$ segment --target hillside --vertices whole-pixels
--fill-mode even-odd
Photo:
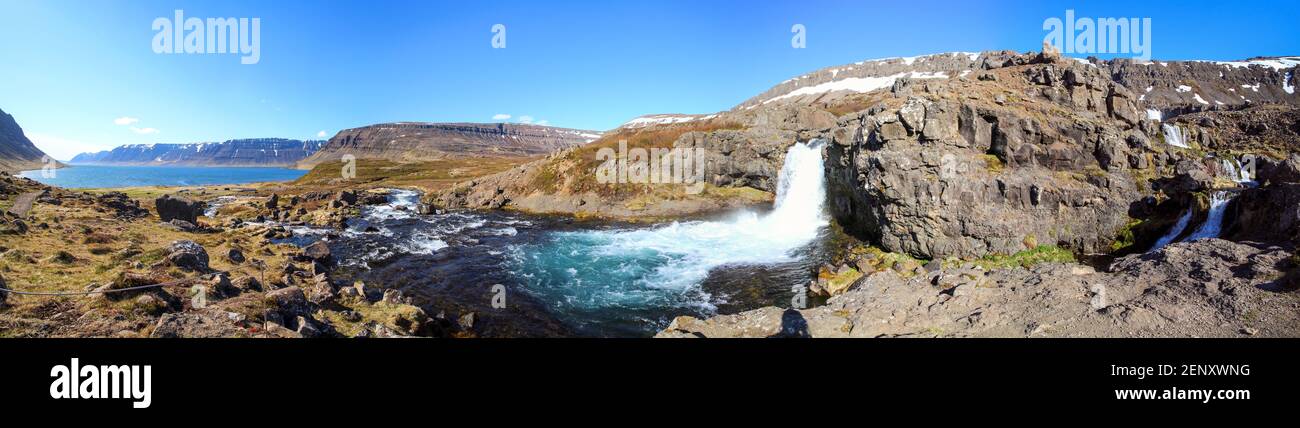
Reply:
[[[166,144],[139,144],[125,145],[106,151],[79,154],[69,161],[73,164],[96,165],[213,166],[290,166],[318,151],[324,143],[323,141],[308,141],[274,138],[230,140],[218,143]]]
[[[522,124],[432,123],[401,122],[370,125],[341,131],[328,141],[319,152],[297,163],[296,168],[307,169],[321,163],[340,160],[347,154],[360,159],[384,159],[401,162],[417,162],[470,157],[532,157],[591,142],[600,136],[600,132]]]
[[[911,120],[929,119],[930,109],[942,114],[931,121],[954,128],[956,135],[943,135],[954,147],[983,147],[974,157],[992,155],[1000,162],[1049,164],[1051,169],[1078,174],[1086,168],[1108,171],[1111,165],[1134,163],[1115,183],[1148,187],[1145,179],[1135,184],[1129,174],[1144,174],[1149,179],[1171,174],[1174,163],[1206,154],[1201,150],[1233,144],[1229,135],[1269,135],[1233,150],[1278,156],[1297,145],[1265,125],[1236,129],[1265,108],[1271,117],[1280,115],[1266,106],[1294,109],[1300,99],[1294,92],[1297,57],[1258,58],[1237,62],[1159,61],[1143,64],[1127,60],[1083,60],[1002,51],[953,53],[871,60],[829,67],[786,80],[728,110],[709,115],[653,115],[636,118],[583,149],[526,164],[506,172],[466,182],[436,196],[430,201],[445,207],[502,208],[536,212],[632,218],[642,216],[677,215],[692,209],[708,210],[732,205],[722,201],[683,206],[679,189],[672,186],[592,185],[597,165],[593,146],[614,147],[623,138],[633,147],[705,148],[709,186],[773,192],[785,149],[796,142],[820,137],[846,145],[870,136],[863,133],[883,125],[862,118],[901,111]],[[1164,124],[1185,133],[1194,150],[1167,150],[1164,143]],[[925,124],[909,123],[900,130],[886,123],[883,130],[915,139]],[[966,247],[932,249],[929,242],[905,249],[919,253],[967,253]],[[864,167],[834,186],[854,186],[873,175]],[[1077,246],[1091,248],[1105,244],[1110,237],[1095,236]],[[1102,215],[1108,227],[1128,221],[1118,203],[1119,220]],[[857,224],[864,213],[841,213],[846,224]],[[899,154],[909,161],[924,154],[914,147]],[[1096,129],[1076,130],[1073,126],[1087,122]],[[1014,245],[985,243],[980,245],[1010,249]],[[938,160],[915,159],[928,167]],[[1215,117],[1190,121],[1198,113]],[[837,160],[849,167],[857,158]],[[1121,151],[1114,141],[1133,147]]]
[[[14,173],[18,171],[40,169],[44,166],[43,159],[47,156],[28,139],[12,115],[0,110],[0,171]]]

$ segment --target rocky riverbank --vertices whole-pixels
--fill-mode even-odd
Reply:
[[[0,177],[0,195],[36,195],[33,206],[9,207],[0,223],[0,284],[16,292],[0,292],[0,337],[370,337],[447,336],[459,334],[456,323],[426,313],[398,291],[371,287],[361,282],[337,283],[330,274],[336,261],[324,243],[303,248],[275,242],[297,224],[339,222],[359,204],[384,202],[383,195],[343,192],[321,195],[257,197],[237,199],[250,220],[276,218],[285,222],[254,223],[238,216],[207,212],[204,202],[177,196],[162,196],[149,206],[120,193],[89,194],[45,186],[28,179],[8,176]]]
[[[895,269],[867,274],[821,306],[809,309],[770,307],[702,320],[680,316],[656,338],[722,337],[1248,337],[1300,337],[1300,296],[1293,292],[1300,287],[1300,263],[1291,247],[1208,239],[1174,244],[1148,254],[1133,255],[1117,260],[1104,272],[1078,263],[1043,263],[1028,267],[985,269],[973,263],[956,266],[935,266],[904,279]]]

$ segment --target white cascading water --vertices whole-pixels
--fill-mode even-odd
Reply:
[[[1212,193],[1210,209],[1206,220],[1197,230],[1187,237],[1186,241],[1208,238],[1217,238],[1220,234],[1222,226],[1223,215],[1228,202],[1232,199],[1231,193],[1227,191],[1216,191]]]
[[[1246,184],[1254,183],[1249,171],[1245,168],[1239,167],[1238,162],[1232,157],[1221,160],[1221,166],[1225,175],[1227,176],[1237,183]]]
[[[1166,143],[1181,148],[1189,148],[1185,141],[1185,139],[1181,128],[1168,124],[1163,124],[1162,127]]]
[[[523,272],[534,277],[534,289],[561,294],[557,299],[580,307],[641,307],[671,296],[697,295],[671,305],[688,305],[711,311],[713,303],[697,289],[712,269],[726,265],[752,265],[791,262],[803,257],[796,250],[814,241],[828,220],[824,212],[825,188],[821,141],[797,144],[789,148],[778,179],[777,194],[773,211],[762,216],[746,211],[729,221],[705,221],[677,222],[654,228],[557,232],[548,246],[517,251],[517,256],[526,261]]]
[[[1169,233],[1162,237],[1153,245],[1149,251],[1155,251],[1175,241],[1179,235],[1181,235],[1188,225],[1193,213],[1193,209],[1189,208],[1179,219]]]
[[[812,241],[827,223],[822,207],[825,199],[824,170],[820,143],[794,145],[788,151],[780,174],[774,210],[763,217],[751,212],[740,213],[734,220],[675,223],[660,228],[610,232],[607,250],[612,251],[640,253],[647,252],[681,256],[682,260],[660,267],[655,279],[646,283],[678,288],[694,286],[705,278],[709,270],[722,265],[773,263],[794,260],[791,251]]]

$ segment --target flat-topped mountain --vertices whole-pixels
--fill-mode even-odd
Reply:
[[[290,166],[316,152],[324,145],[324,141],[309,141],[275,138],[229,140],[217,143],[163,144],[136,144],[120,146],[111,150],[78,155],[69,161],[74,164],[99,165],[158,165],[181,166]]]
[[[0,171],[12,172],[39,169],[44,166],[43,160],[47,155],[34,145],[25,135],[23,131],[12,116],[0,109]]]
[[[318,152],[298,163],[297,167],[306,169],[321,163],[340,159],[347,154],[359,159],[378,158],[404,162],[469,157],[506,157],[537,156],[591,142],[600,137],[601,132],[523,124],[440,123],[401,122],[372,125],[340,131]]]

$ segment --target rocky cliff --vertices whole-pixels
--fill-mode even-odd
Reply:
[[[1020,55],[1004,52],[981,54],[976,69],[952,79],[897,80],[887,96],[865,111],[839,118],[838,125],[825,133],[834,143],[827,151],[832,211],[841,224],[890,250],[925,258],[1017,253],[1043,245],[1056,245],[1084,253],[1108,253],[1148,238],[1171,220],[1159,211],[1180,213],[1192,202],[1190,192],[1205,192],[1208,188],[1159,188],[1159,178],[1187,172],[1178,165],[1216,165],[1220,157],[1244,153],[1276,156],[1294,149],[1295,139],[1268,129],[1296,127],[1293,115],[1300,99],[1285,90],[1283,77],[1292,73],[1261,64],[1182,62],[1135,64],[1128,61],[1079,61],[1048,55]],[[1186,141],[1168,141],[1161,119],[1182,129]],[[1268,126],[1257,123],[1261,117],[1279,118]],[[1235,95],[1242,86],[1251,86],[1250,95]]]
[[[925,259],[1011,254],[1048,244],[1086,255],[1145,249],[1190,206],[1199,222],[1206,217],[1205,193],[1211,189],[1221,159],[1246,154],[1281,160],[1297,148],[1294,129],[1300,129],[1300,96],[1294,93],[1297,57],[1261,58],[1236,62],[1172,61],[1141,64],[1126,60],[1069,59],[1055,55],[1003,52],[957,53],[866,61],[827,68],[788,80],[724,112],[708,115],[651,115],[632,121],[590,146],[466,183],[434,196],[435,205],[453,207],[494,208],[614,217],[663,216],[734,206],[723,201],[695,204],[671,186],[647,184],[592,185],[597,147],[613,148],[620,139],[635,147],[702,148],[706,182],[715,188],[773,192],[785,149],[795,142],[821,138],[832,143],[826,148],[829,206],[838,223],[853,234],[884,249]],[[1210,177],[1200,186],[1172,185],[1193,170]]]
[[[18,171],[40,169],[44,166],[44,159],[49,158],[27,138],[21,128],[12,116],[0,109],[0,171],[13,173]]]
[[[349,154],[359,159],[376,158],[407,162],[484,156],[497,157],[528,157],[541,155],[591,142],[600,136],[600,132],[522,124],[426,123],[403,122],[372,125],[340,131],[317,153],[299,162],[297,167],[306,169],[323,162],[338,160]]]
[[[783,110],[798,126],[781,126],[803,139],[825,138],[829,208],[840,225],[872,246],[933,261],[926,263],[875,263],[866,258],[823,269],[808,290],[833,295],[826,305],[809,309],[766,308],[707,319],[678,318],[658,337],[1132,336],[1294,336],[1296,321],[1291,315],[1300,267],[1294,253],[1300,234],[1300,97],[1294,93],[1297,57],[1261,58],[1236,62],[1174,61],[1148,63],[1068,59],[1053,55],[987,52],[965,59],[952,55],[886,60],[829,68],[785,82],[723,115],[747,123],[747,133],[771,123],[772,115]],[[1076,254],[1116,257],[1109,265],[1090,257],[1105,273],[1080,264],[1030,260],[1059,249]],[[834,124],[827,125],[818,112],[834,113]],[[841,272],[853,274],[843,285],[833,281]],[[1153,248],[1160,237],[1175,238],[1171,244]],[[908,71],[899,64],[926,67]]]
[[[137,144],[121,146],[111,150],[77,155],[70,162],[74,164],[99,165],[160,165],[183,166],[290,166],[318,151],[323,145],[324,141],[307,141],[273,138],[239,139],[216,143],[164,144]]]

